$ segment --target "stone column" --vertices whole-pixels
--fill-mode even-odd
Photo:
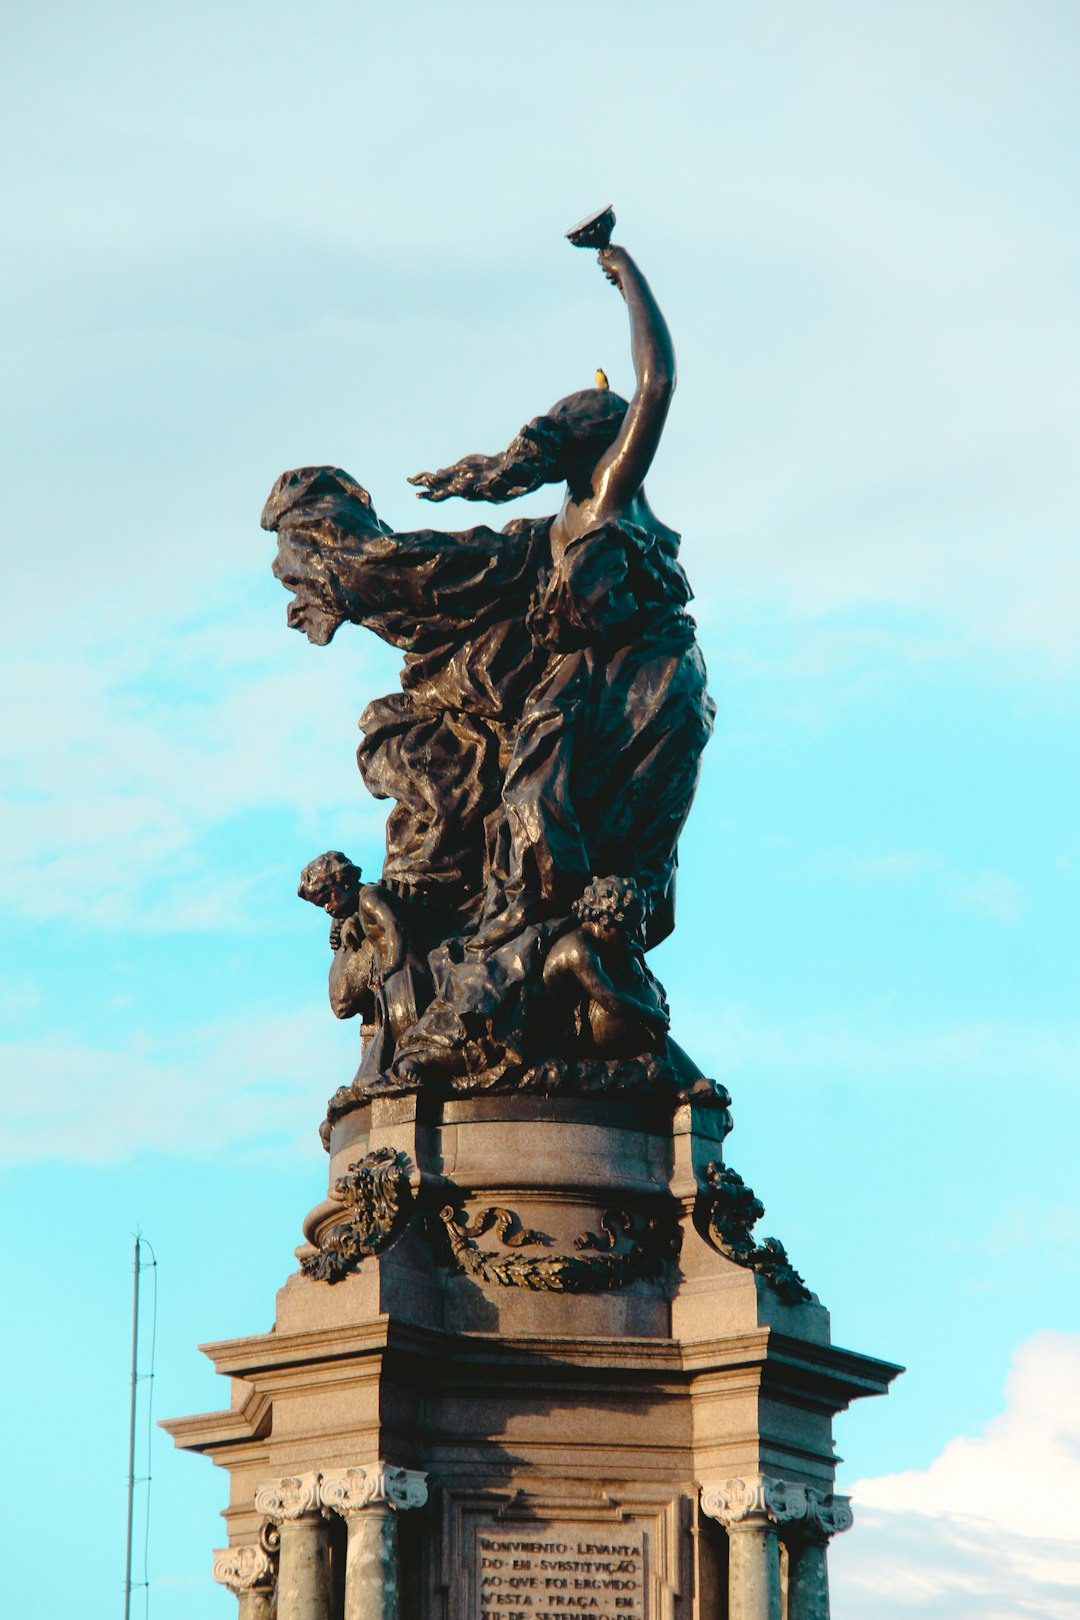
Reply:
[[[330,1608],[327,1525],[319,1504],[319,1474],[313,1473],[262,1482],[256,1489],[255,1508],[280,1527],[280,1540],[277,1603],[277,1620],[330,1620]]]
[[[848,1498],[824,1494],[807,1489],[807,1518],[789,1543],[789,1575],[788,1620],[829,1620],[830,1611],[826,1548],[831,1535],[850,1529],[853,1519]]]
[[[261,1546],[251,1544],[238,1547],[216,1550],[213,1557],[213,1579],[227,1586],[237,1597],[239,1602],[238,1620],[270,1620],[273,1574],[273,1561]]]
[[[759,1474],[701,1487],[701,1511],[723,1525],[729,1537],[729,1620],[783,1620],[778,1526],[806,1518],[808,1500],[804,1488]]]
[[[377,1462],[365,1467],[357,1466],[322,1474],[320,1495],[323,1505],[343,1515],[347,1524],[347,1540],[344,1620],[399,1620],[399,1575],[397,1545],[397,1514],[423,1505],[427,1498],[426,1474]]]

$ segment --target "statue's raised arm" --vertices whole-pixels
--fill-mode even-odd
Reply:
[[[598,259],[605,276],[618,288],[627,304],[636,387],[615,439],[592,467],[588,487],[571,488],[558,523],[566,543],[608,522],[636,517],[635,507],[640,504],[642,486],[659,444],[676,384],[676,362],[670,331],[646,278],[628,251],[608,240],[615,218],[609,209],[569,233],[570,240],[581,247],[599,245]]]
[[[675,355],[669,329],[645,277],[628,251],[614,245],[601,251],[598,257],[606,276],[621,292],[628,306],[636,387],[619,434],[594,471],[592,496],[585,504],[589,528],[626,512],[639,492],[657,451],[676,383]]]

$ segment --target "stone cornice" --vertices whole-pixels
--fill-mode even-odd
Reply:
[[[591,1365],[647,1370],[662,1366],[676,1376],[693,1377],[741,1364],[813,1379],[846,1402],[863,1395],[883,1393],[903,1367],[829,1344],[798,1339],[765,1325],[736,1334],[659,1344],[656,1340],[600,1337],[584,1345],[577,1338],[524,1338],[510,1349],[492,1346],[486,1338],[415,1326],[383,1317],[357,1327],[271,1333],[199,1345],[220,1373],[251,1381],[269,1373],[294,1368],[301,1377],[311,1364],[358,1362],[393,1349],[442,1360],[449,1354],[477,1366],[487,1363],[518,1364],[535,1354],[544,1364]]]
[[[716,1520],[729,1530],[745,1524],[795,1525],[813,1534],[827,1538],[850,1528],[853,1521],[849,1498],[826,1493],[804,1485],[789,1482],[767,1475],[756,1474],[733,1478],[701,1487],[701,1507],[706,1516]]]
[[[273,1561],[261,1546],[249,1544],[243,1546],[223,1549],[214,1551],[212,1572],[214,1580],[226,1586],[236,1594],[258,1588],[270,1587],[273,1575]]]
[[[179,1449],[193,1450],[242,1445],[265,1438],[271,1427],[271,1402],[266,1392],[251,1388],[239,1406],[226,1409],[159,1421],[157,1425],[171,1435]]]
[[[402,1512],[424,1505],[427,1499],[427,1475],[423,1472],[394,1467],[381,1461],[366,1467],[355,1466],[323,1473],[320,1483],[320,1500],[322,1505],[346,1516],[373,1507],[388,1507]]]

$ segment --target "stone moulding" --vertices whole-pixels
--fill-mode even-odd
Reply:
[[[679,1230],[671,1218],[634,1215],[624,1210],[608,1210],[600,1218],[601,1233],[583,1232],[574,1239],[575,1254],[524,1255],[518,1250],[548,1241],[543,1235],[523,1229],[513,1212],[497,1207],[486,1208],[471,1223],[450,1204],[439,1210],[438,1219],[444,1231],[454,1269],[482,1283],[552,1292],[597,1292],[622,1287],[637,1279],[661,1276],[665,1264],[679,1253]],[[476,1240],[492,1229],[509,1253],[481,1250]]]
[[[812,1296],[803,1279],[790,1261],[783,1243],[771,1237],[757,1244],[751,1230],[764,1213],[764,1206],[737,1172],[714,1161],[706,1166],[704,1176],[706,1184],[701,1193],[708,1238],[717,1250],[729,1259],[762,1275],[787,1304],[796,1304],[810,1300]]]
[[[854,1521],[849,1498],[820,1491],[814,1488],[763,1475],[752,1475],[701,1486],[701,1506],[704,1514],[730,1529],[742,1524],[769,1523],[778,1526],[794,1526],[808,1533],[827,1539],[850,1528]]]
[[[409,1219],[411,1201],[407,1156],[386,1145],[368,1153],[349,1167],[347,1174],[336,1179],[330,1197],[343,1206],[343,1219],[324,1226],[317,1236],[317,1252],[304,1259],[300,1269],[307,1278],[333,1283],[341,1280],[365,1258],[382,1252],[398,1237]]]
[[[508,1065],[494,1081],[489,1074],[454,1076],[440,1086],[430,1081],[422,1088],[427,1096],[438,1096],[447,1101],[469,1096],[528,1096],[582,1100],[605,1097],[654,1102],[661,1096],[674,1107],[687,1103],[711,1110],[723,1119],[723,1135],[732,1129],[730,1092],[719,1081],[688,1073],[664,1056],[646,1054],[632,1059],[566,1058],[528,1066]],[[332,1130],[341,1120],[380,1097],[413,1095],[419,1087],[402,1083],[387,1075],[379,1075],[370,1081],[339,1087],[328,1101],[326,1117],[319,1129],[324,1150],[330,1151]]]
[[[272,1585],[274,1570],[273,1561],[262,1546],[250,1544],[245,1546],[214,1550],[212,1571],[213,1579],[237,1594],[259,1588],[268,1588]]]

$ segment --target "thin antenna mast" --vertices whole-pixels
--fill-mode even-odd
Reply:
[[[136,1431],[136,1412],[139,1302],[140,1272],[140,1234],[135,1235],[131,1381],[129,1459],[127,1513],[126,1568],[124,1591],[124,1620],[130,1620],[132,1581],[132,1564]]]

